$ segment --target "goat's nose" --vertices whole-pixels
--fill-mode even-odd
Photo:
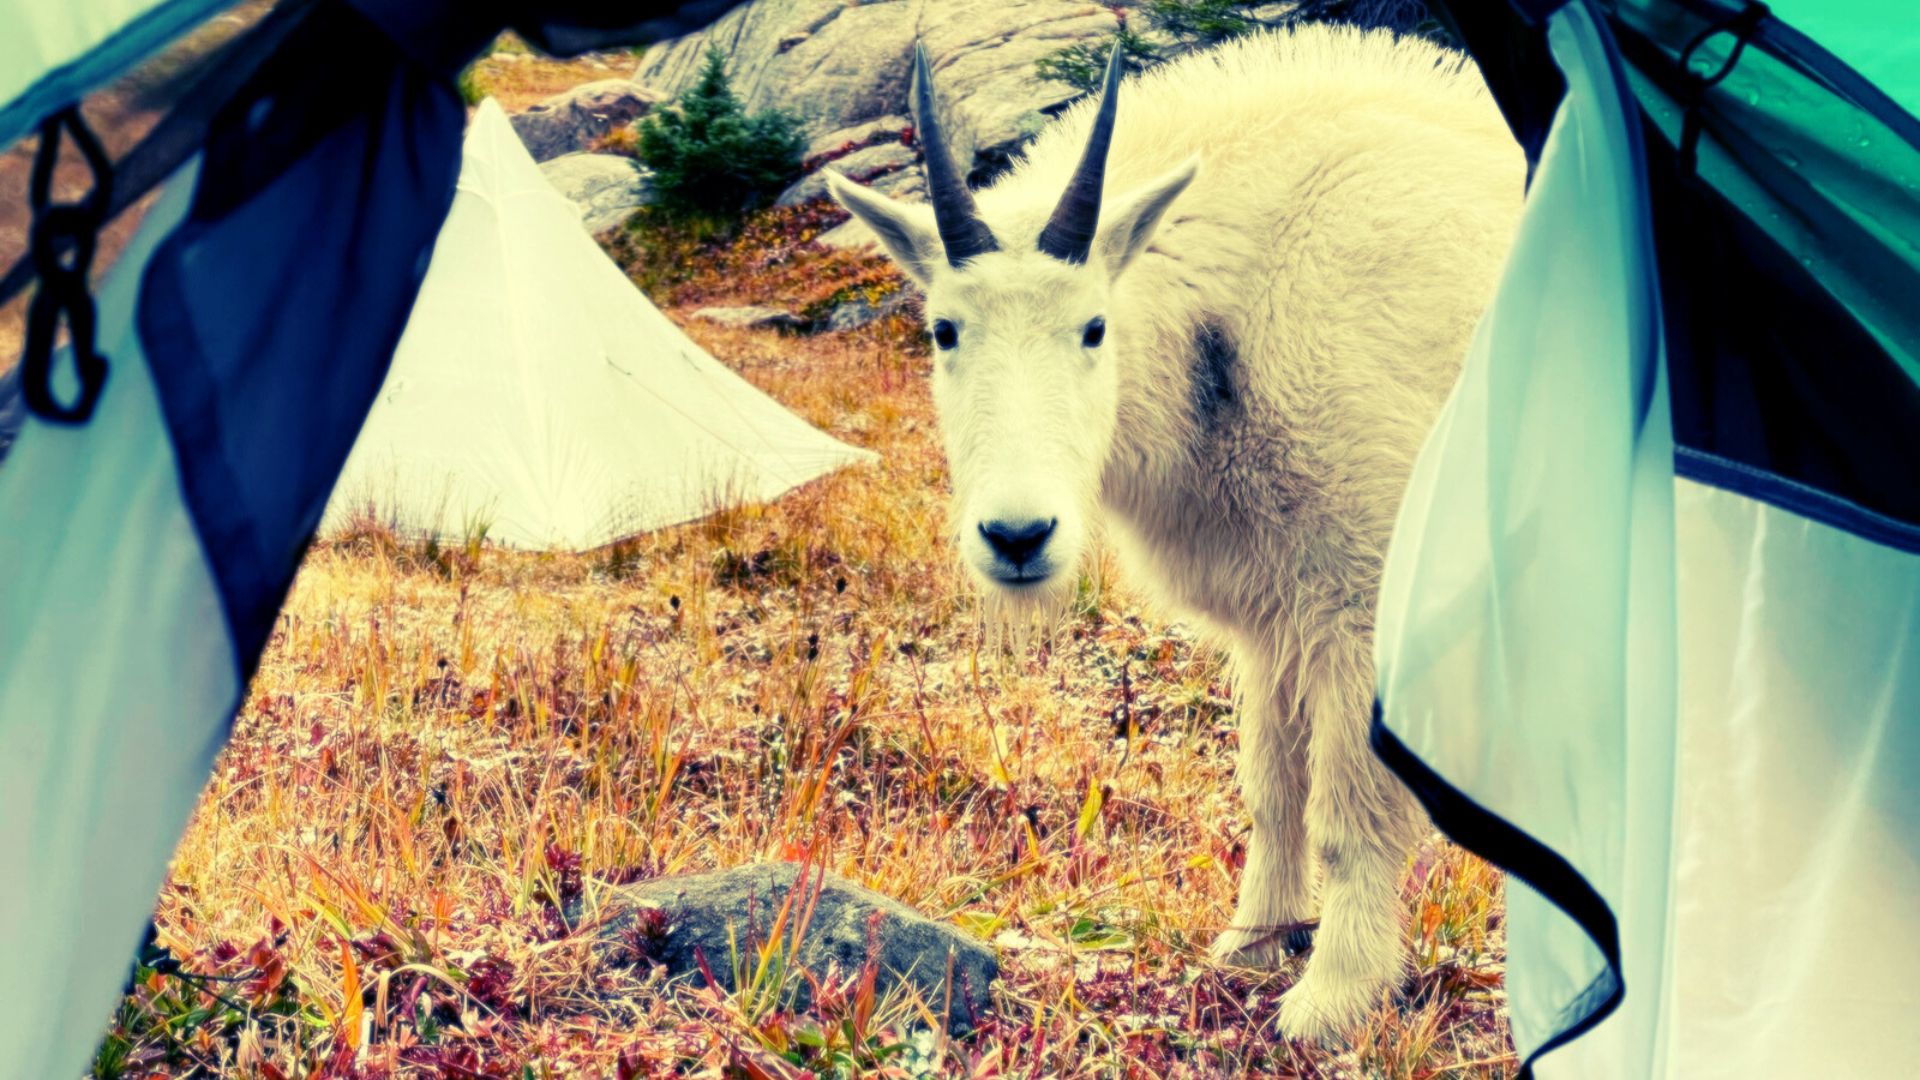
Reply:
[[[993,521],[977,526],[983,538],[999,558],[1016,567],[1023,566],[1034,558],[1045,545],[1056,525],[1058,519],[1036,520],[1019,522]]]

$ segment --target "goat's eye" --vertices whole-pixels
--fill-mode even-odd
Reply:
[[[932,331],[933,340],[940,350],[951,350],[957,346],[957,328],[950,320],[941,319],[935,321]]]
[[[1100,346],[1104,338],[1105,324],[1103,317],[1095,317],[1086,324],[1083,333],[1083,346],[1091,348]]]

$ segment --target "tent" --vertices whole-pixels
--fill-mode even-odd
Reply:
[[[1920,1056],[1913,971],[1920,968],[1920,802],[1920,453],[1920,139],[1913,20],[1871,3],[1804,5],[1901,86],[1905,107],[1761,5],[1725,0],[1438,4],[1473,51],[1533,166],[1527,208],[1504,278],[1407,492],[1390,550],[1378,619],[1375,745],[1452,837],[1508,869],[1507,990],[1516,1049],[1539,1074],[1577,1077],[1902,1076]]]
[[[1572,1076],[1904,1075],[1920,1052],[1914,1015],[1920,830],[1910,789],[1920,770],[1920,396],[1919,147],[1909,0],[1796,0],[1791,17],[1747,0],[1430,0],[1429,6],[1474,55],[1532,166],[1528,206],[1506,276],[1403,502],[1378,610],[1376,748],[1452,836],[1510,871],[1507,993],[1522,1069]],[[340,469],[380,387],[454,195],[464,114],[453,76],[505,23],[550,52],[660,39],[716,18],[728,2],[463,4],[455,0],[281,0],[142,146],[113,164],[87,154],[101,186],[78,207],[41,206],[34,271],[41,281],[21,383],[30,411],[0,482],[0,883],[0,1078],[74,1075],[92,1046],[182,827]],[[0,142],[58,123],[86,144],[72,101],[220,4],[206,0],[0,0]],[[166,176],[175,178],[96,299],[86,281],[88,240],[102,219]],[[1790,25],[1800,15],[1841,57]]]
[[[873,458],[816,430],[701,350],[642,295],[578,225],[578,211],[547,182],[496,103],[481,104],[467,132],[457,192],[388,375],[345,465],[322,526],[337,525],[366,510],[410,533],[455,533],[484,526],[490,538],[525,547],[593,548],[632,533],[692,519],[739,500],[765,501],[840,466]]]

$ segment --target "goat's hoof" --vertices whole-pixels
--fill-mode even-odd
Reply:
[[[1307,973],[1281,996],[1277,1022],[1278,1030],[1287,1037],[1326,1046],[1342,1043],[1344,1034],[1362,1022],[1377,1003],[1383,986],[1366,982],[1337,983],[1325,978],[1316,979],[1313,967],[1309,966]]]
[[[1289,935],[1265,930],[1243,930],[1230,928],[1219,935],[1211,946],[1210,953],[1215,963],[1226,966],[1254,969],[1270,969],[1282,966],[1288,957]]]

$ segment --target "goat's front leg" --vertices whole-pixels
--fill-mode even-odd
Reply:
[[[1309,751],[1312,787],[1306,814],[1306,830],[1321,869],[1321,917],[1310,961],[1303,976],[1281,999],[1279,1026],[1289,1036],[1330,1042],[1364,1018],[1402,979],[1405,960],[1399,882],[1422,819],[1412,795],[1374,756],[1367,738],[1372,680],[1369,639],[1364,634],[1340,635],[1341,645],[1318,657],[1308,680],[1307,707],[1311,728]]]
[[[1236,909],[1230,926],[1213,942],[1212,955],[1220,962],[1246,967],[1273,967],[1306,944],[1304,934],[1289,935],[1286,929],[1307,919],[1312,897],[1312,873],[1305,819],[1308,795],[1308,741],[1304,718],[1296,715],[1291,695],[1264,659],[1237,658],[1237,691],[1241,704],[1237,777],[1252,823]]]

